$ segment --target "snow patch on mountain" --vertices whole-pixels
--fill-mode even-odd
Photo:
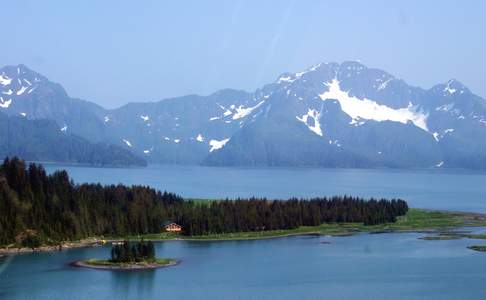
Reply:
[[[377,90],[384,90],[388,85],[390,81],[394,80],[394,78],[390,78],[382,82],[381,83],[377,88]]]
[[[364,125],[366,122],[367,121],[359,120],[352,119],[350,123],[349,124],[354,126],[357,127]]]
[[[444,132],[445,134],[454,132],[456,130],[454,129],[450,128],[452,129],[448,129],[444,130]]]
[[[0,76],[0,84],[6,86],[6,85],[10,85],[10,84],[12,80],[12,79],[8,77],[3,73]]]
[[[130,143],[131,142],[125,139],[122,139],[122,140],[128,147],[132,147],[132,144]]]
[[[246,108],[240,105],[239,107],[235,108],[236,112],[233,116],[232,118],[235,120],[246,117],[248,115],[254,110],[256,109],[264,103],[264,101],[259,102],[259,103],[252,107],[248,107]]]
[[[219,140],[210,140],[209,144],[211,147],[209,151],[210,152],[214,152],[212,151],[220,149],[230,140],[228,137],[227,139]]]
[[[448,95],[452,95],[458,92],[461,94],[465,92],[461,83],[455,80],[451,79],[446,83],[444,88],[443,90],[444,94]]]
[[[434,132],[433,135],[434,138],[438,143],[439,139],[440,136],[438,132]]]
[[[296,80],[294,79],[289,75],[283,75],[278,78],[277,83],[281,83],[285,82],[290,83]]]
[[[11,99],[7,100],[4,100],[3,97],[0,97],[0,108],[8,108],[12,102],[12,100]]]
[[[443,91],[448,93],[450,94],[454,94],[457,90],[453,88],[452,88],[448,85],[444,88],[444,90]]]
[[[320,136],[324,136],[321,128],[319,118],[320,120],[320,114],[317,110],[309,108],[307,113],[301,116],[302,117],[296,116],[296,119],[304,123],[311,131]],[[311,118],[312,120],[313,121],[309,122]]]
[[[452,128],[447,129],[443,130],[442,134],[438,132],[434,132],[433,134],[434,138],[437,142],[441,139],[445,137],[447,134],[452,133],[456,130]]]
[[[27,90],[27,87],[23,86],[15,93],[20,96],[21,95]]]
[[[334,140],[333,142],[333,140],[329,140],[329,144],[332,145],[334,145],[338,147],[341,147],[341,145],[338,140]]]
[[[304,71],[298,72],[294,74],[295,78],[296,79],[292,79],[286,81],[291,82],[296,81],[294,80],[301,77],[305,74],[314,71],[322,65],[322,63],[321,63],[314,65]]]
[[[436,108],[435,110],[438,111],[442,111],[447,112],[453,109],[454,107],[454,103],[450,103],[448,104],[442,105]]]
[[[358,121],[361,119],[372,120],[380,122],[385,121],[392,121],[406,124],[406,123],[411,122],[416,126],[428,132],[428,130],[426,122],[428,115],[416,109],[411,103],[405,108],[396,109],[383,105],[377,103],[376,101],[365,98],[361,99],[349,95],[349,92],[343,91],[340,87],[340,83],[336,78],[329,82],[324,83],[328,88],[329,90],[319,95],[322,100],[335,99],[340,103],[342,110],[354,120]]]

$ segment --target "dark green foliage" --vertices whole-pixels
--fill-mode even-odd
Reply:
[[[278,200],[269,200],[256,198],[219,201],[212,202],[208,205],[195,205],[191,202],[184,202],[181,216],[175,220],[182,226],[185,235],[204,235],[216,233],[242,232],[268,230],[291,229],[301,226],[315,226],[325,223],[360,222],[366,225],[373,225],[396,221],[396,217],[405,214],[408,210],[407,202],[400,200],[372,200],[366,201],[360,198],[346,196],[327,198],[300,199]]]
[[[125,241],[120,245],[114,245],[111,250],[111,257],[110,261],[118,263],[126,263],[148,261],[153,261],[156,259],[155,254],[155,249],[152,241],[146,242],[142,240],[137,243],[132,243]]]
[[[33,230],[50,242],[79,239],[91,236],[110,235],[120,236],[161,232],[163,220],[172,220],[182,226],[184,235],[203,235],[207,234],[296,228],[300,226],[313,226],[328,222],[361,222],[369,225],[395,221],[397,216],[404,215],[409,208],[404,200],[368,200],[347,196],[341,197],[285,200],[247,199],[201,202],[187,201],[174,194],[157,191],[148,187],[136,186],[88,184],[76,185],[71,181],[65,171],[59,171],[48,176],[41,165],[30,164],[27,170],[23,161],[14,158],[5,160],[0,169],[0,236],[0,245],[10,244],[15,241],[18,235],[26,230]]]
[[[24,247],[32,248],[33,249],[38,247],[41,246],[42,242],[40,237],[36,235],[27,235],[22,241],[21,245]]]

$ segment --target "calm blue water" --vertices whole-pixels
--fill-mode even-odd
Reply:
[[[376,170],[354,169],[321,169],[299,168],[290,169],[278,168],[221,168],[194,166],[154,165],[144,168],[123,169],[78,167],[57,165],[46,165],[46,169],[51,172],[57,169],[66,169],[76,182],[89,182],[137,184],[148,185],[158,189],[174,192],[186,197],[201,198],[213,198],[263,196],[271,198],[326,196],[349,194],[357,196],[376,197],[401,197],[414,207],[482,212],[486,212],[486,173],[458,170],[398,170],[384,169]]]
[[[470,240],[442,241],[425,241],[416,239],[421,234],[407,233],[403,234],[360,235],[351,237],[297,237],[260,241],[220,242],[190,242],[180,241],[157,243],[157,255],[182,259],[182,264],[170,268],[138,272],[107,271],[75,268],[67,264],[74,260],[107,256],[110,247],[78,249],[54,253],[44,253],[16,256],[11,259],[0,277],[0,299],[213,299],[484,299],[486,295],[486,254],[467,250],[466,246],[479,242]],[[320,244],[328,240],[332,244]]]
[[[349,237],[297,237],[258,241],[220,242],[195,242],[177,241],[156,243],[157,256],[180,258],[183,262],[176,267],[140,272],[116,272],[73,268],[68,263],[79,259],[108,257],[109,247],[77,249],[53,253],[38,253],[0,258],[0,299],[280,299],[486,299],[486,254],[469,250],[465,246],[486,243],[480,240],[425,241],[416,239],[424,234],[417,233],[371,235],[365,234]],[[210,168],[189,166],[153,166],[143,169],[103,169],[49,165],[48,172],[62,167],[67,169],[76,182],[88,182],[144,184],[190,197],[208,198],[262,196],[273,198],[304,197],[340,194],[382,197],[401,197],[415,207],[419,207],[486,212],[486,174],[463,171],[397,170],[273,169]],[[484,233],[486,229],[474,229]],[[327,240],[332,244],[321,244]]]

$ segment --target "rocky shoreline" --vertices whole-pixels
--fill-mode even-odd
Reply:
[[[71,242],[66,242],[58,245],[42,246],[37,248],[17,247],[10,247],[0,248],[0,255],[15,254],[20,254],[40,252],[50,252],[66,250],[71,249],[88,247],[99,246],[103,244],[103,241],[95,238],[91,238],[89,239],[84,239],[79,241]]]
[[[98,265],[89,263],[89,261],[76,261],[69,264],[74,267],[78,267],[95,269],[104,270],[127,271],[153,270],[154,269],[169,267],[178,265],[181,262],[178,260],[172,260],[168,263],[161,264],[159,263],[142,263],[144,264],[136,263],[130,264],[108,265]]]
[[[306,228],[302,231],[290,230],[281,230],[277,232],[254,232],[227,234],[220,236],[185,236],[163,237],[159,238],[150,236],[140,236],[136,239],[144,238],[146,241],[150,240],[154,242],[165,241],[177,241],[181,240],[185,241],[202,242],[225,241],[250,240],[270,239],[294,236],[310,235],[323,236],[349,236],[358,233],[369,233],[373,234],[388,233],[411,232],[426,233],[434,236],[422,237],[421,239],[427,240],[450,239],[450,235],[456,237],[461,231],[451,232],[448,231],[465,227],[482,227],[486,226],[486,214],[480,213],[448,211],[420,210],[414,209],[412,215],[405,216],[403,221],[386,225],[387,226],[367,227],[357,223],[353,226],[338,226],[335,224],[327,224],[328,228],[322,228],[318,226]],[[30,248],[19,248],[12,245],[0,249],[0,257],[11,254],[18,254],[38,252],[52,252],[85,247],[100,246],[106,243],[117,242],[125,240],[130,240],[130,237],[121,237],[117,238],[109,237],[92,237],[77,241],[65,242],[59,245],[42,246],[34,249]],[[468,232],[463,232],[464,237],[473,237],[478,238],[478,235],[472,235]],[[485,236],[480,239],[486,239],[486,234]],[[439,214],[439,216],[434,216],[434,214]]]

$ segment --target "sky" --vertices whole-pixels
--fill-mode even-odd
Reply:
[[[106,1],[0,0],[1,24],[0,66],[22,64],[61,84],[71,96],[92,101],[108,108],[114,108],[130,102],[158,101],[166,98],[192,94],[208,95],[222,88],[233,88],[251,91],[275,80],[281,73],[301,71],[316,63],[358,60],[369,67],[380,68],[413,85],[429,88],[452,78],[459,80],[480,96],[486,98],[486,1],[417,1],[413,0],[403,1],[317,1],[303,0],[161,1]]]

